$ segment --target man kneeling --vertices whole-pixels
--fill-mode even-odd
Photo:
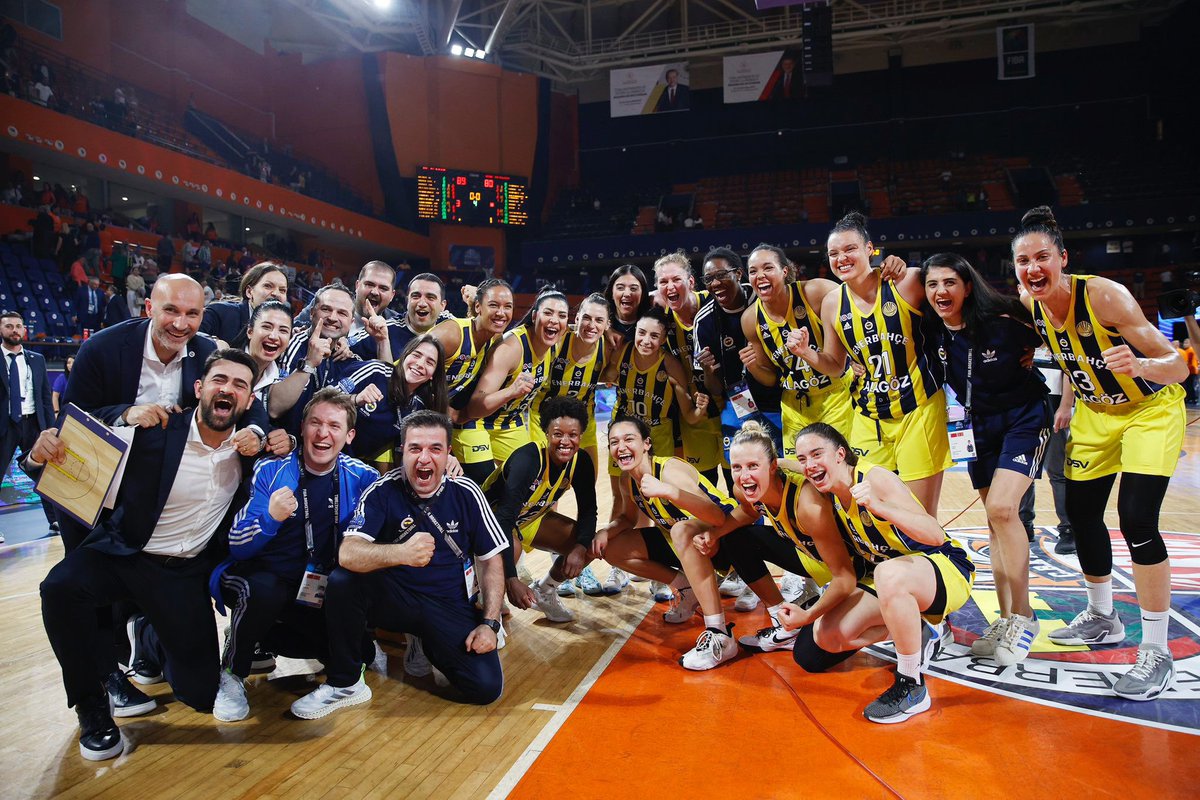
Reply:
[[[330,574],[324,604],[330,651],[326,684],[292,704],[292,714],[303,719],[317,719],[343,707],[369,702],[372,693],[364,678],[365,668],[360,643],[368,618],[380,628],[412,634],[422,639],[428,659],[470,703],[487,704],[499,699],[504,682],[495,642],[504,590],[503,550],[510,545],[478,485],[464,478],[446,478],[451,426],[446,415],[421,410],[403,419],[400,435],[401,468],[387,474],[366,490],[339,550],[339,567]],[[482,620],[474,605],[476,564],[479,569],[483,598]]]

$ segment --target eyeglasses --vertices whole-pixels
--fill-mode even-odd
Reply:
[[[737,274],[737,270],[731,268],[714,272],[707,275],[703,276],[702,281],[706,286],[710,286],[714,284],[718,283],[727,278]]]

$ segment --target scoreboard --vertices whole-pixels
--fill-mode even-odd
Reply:
[[[419,168],[417,176],[419,218],[449,223],[472,225],[526,225],[528,221],[527,202],[528,185],[524,179],[501,175],[454,170],[438,167],[424,166]]]

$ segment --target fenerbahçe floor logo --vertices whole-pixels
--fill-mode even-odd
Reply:
[[[1125,626],[1126,638],[1120,645],[1063,647],[1050,643],[1046,634],[1068,624],[1087,604],[1085,588],[1075,557],[1054,555],[1055,536],[1040,528],[1031,549],[1030,586],[1033,607],[1040,619],[1041,631],[1029,656],[1021,663],[1005,667],[970,653],[970,645],[999,614],[990,560],[987,528],[951,530],[951,534],[969,551],[977,567],[971,601],[948,617],[956,642],[945,647],[929,666],[929,675],[1022,700],[1142,725],[1200,735],[1200,534],[1163,532],[1172,563],[1172,599],[1168,639],[1175,661],[1176,678],[1172,687],[1153,702],[1128,701],[1113,695],[1112,686],[1135,662],[1142,630],[1128,551],[1119,531],[1111,530],[1114,557],[1113,574],[1113,603]],[[891,642],[867,648],[872,654],[890,660],[896,659]]]

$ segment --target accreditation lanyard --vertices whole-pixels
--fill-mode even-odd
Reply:
[[[302,474],[300,490],[304,517],[304,527],[306,546],[310,567],[320,569],[321,564],[316,560],[315,541],[310,511],[308,485],[309,473],[302,468]],[[338,468],[335,463],[332,479],[333,525],[335,536],[340,519],[340,500]]]
[[[463,573],[465,590],[468,600],[473,602],[478,595],[474,560],[466,555],[462,549],[449,535],[432,510],[431,505],[441,494],[445,487],[444,481],[433,496],[417,504],[420,512],[443,539],[446,545],[463,564]]]
[[[965,395],[962,406],[963,414],[961,418],[948,413],[948,420],[947,424],[949,447],[952,459],[957,462],[967,462],[977,460],[977,451],[972,427],[971,410],[973,364],[974,348],[973,343],[968,342],[966,385]]]
[[[302,465],[300,485],[301,499],[304,516],[304,528],[308,561],[296,598],[297,603],[314,608],[322,608],[328,581],[328,576],[336,562],[336,547],[334,548],[333,559],[326,566],[316,559],[314,534],[311,518],[307,484],[309,475]],[[338,466],[335,462],[332,478],[333,530],[335,538],[340,518],[340,506]]]

